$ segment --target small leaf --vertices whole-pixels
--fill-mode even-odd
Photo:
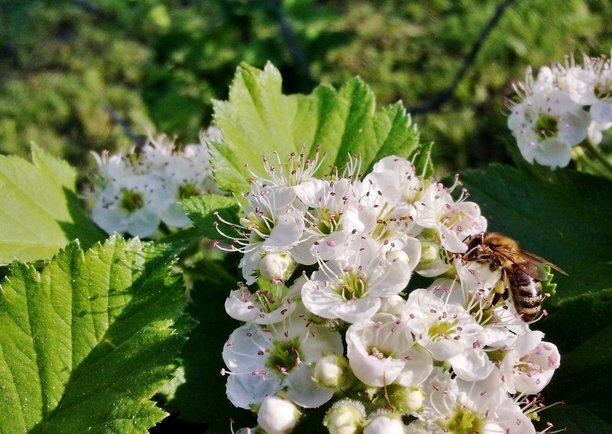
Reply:
[[[2,285],[0,296],[0,382],[2,389],[0,396],[0,432],[63,433],[92,432],[101,433],[144,432],[166,415],[148,399],[163,385],[176,368],[175,359],[185,340],[187,323],[182,313],[184,306],[184,291],[180,277],[170,273],[174,251],[167,246],[154,248],[135,240],[127,241],[113,237],[103,245],[98,245],[87,251],[82,251],[77,243],[72,243],[58,253],[39,274],[32,266],[18,263],[11,266],[9,275]]]
[[[223,143],[215,142],[210,144],[211,162],[215,178],[221,188],[235,192],[243,192],[249,189],[248,180],[253,174],[264,175],[263,156],[271,157],[276,151],[282,160],[288,158],[292,152],[303,152],[312,158],[318,147],[328,155],[318,174],[323,176],[334,167],[342,168],[351,155],[360,155],[362,167],[368,169],[376,160],[391,154],[407,157],[413,152],[419,142],[416,127],[400,103],[376,110],[374,96],[370,89],[358,78],[351,80],[338,91],[327,85],[318,86],[310,95],[282,95],[282,81],[279,71],[268,63],[263,71],[246,65],[239,67],[231,86],[228,101],[215,101],[215,123],[223,132]]]
[[[433,146],[433,142],[428,144],[422,144],[417,147],[413,152],[408,159],[413,162],[417,174],[426,178],[433,176],[434,172],[433,162],[431,156],[431,150]]]
[[[213,239],[226,240],[227,238],[220,234],[216,227],[219,221],[218,217],[225,222],[234,223],[238,223],[238,213],[240,208],[235,198],[212,194],[189,198],[182,201],[181,204],[196,227],[208,238]],[[221,223],[220,228],[228,225]],[[234,231],[230,227],[229,231]]]
[[[545,268],[548,277],[546,281],[541,281],[542,289],[542,293],[545,294],[549,294],[550,297],[554,297],[556,293],[557,282],[553,282],[554,276],[554,275],[551,271],[551,270],[550,266],[546,265]]]
[[[30,261],[48,259],[71,240],[78,239],[85,248],[105,238],[105,234],[88,218],[79,210],[79,201],[75,193],[76,171],[65,162],[50,155],[34,145],[32,151],[33,164],[14,156],[0,156],[0,201],[3,205],[0,209],[0,263],[8,263],[15,260]]]

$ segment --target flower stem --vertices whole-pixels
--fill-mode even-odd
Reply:
[[[601,151],[588,140],[585,140],[579,145],[587,151],[588,155],[598,161],[605,170],[599,170],[602,175],[612,180],[612,164],[601,152]]]

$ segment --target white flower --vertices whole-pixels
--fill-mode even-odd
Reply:
[[[92,211],[92,220],[108,233],[116,232],[123,233],[128,232],[133,235],[141,237],[147,237],[153,234],[159,225],[159,218],[155,212],[155,204],[163,187],[158,178],[151,176],[130,174],[119,178],[115,178],[97,194],[97,201]]]
[[[258,425],[262,428],[269,434],[284,434],[288,433],[294,428],[298,421],[300,413],[294,404],[289,401],[276,396],[268,396],[262,402],[257,415],[257,419]]]
[[[163,165],[158,168],[156,172],[163,180],[166,191],[166,199],[158,204],[158,213],[163,222],[170,226],[181,227],[187,225],[190,221],[185,212],[179,204],[180,200],[209,193],[221,193],[213,179],[206,146],[201,145],[187,145],[181,153],[175,153],[162,159]],[[146,151],[143,151],[143,157],[147,155]]]
[[[392,156],[385,158],[376,164],[373,171],[365,177],[362,183],[356,183],[356,193],[359,198],[359,205],[353,209],[357,212],[351,220],[361,223],[353,225],[359,230],[367,233],[375,239],[384,242],[398,241],[405,236],[416,236],[420,230],[414,223],[415,211],[413,203],[415,198],[419,197],[423,188],[423,182],[414,172],[413,166],[404,159]]]
[[[376,314],[371,320],[364,321],[351,325],[346,333],[347,347],[347,355],[351,367],[356,377],[369,386],[380,387],[386,386],[396,382],[403,386],[414,386],[419,384],[429,376],[433,366],[433,361],[429,353],[418,346],[414,345],[413,337],[408,328],[400,319],[391,314]]]
[[[529,71],[525,83],[520,84],[525,93],[523,100],[512,106],[512,111],[508,121],[508,126],[517,140],[520,152],[528,162],[533,163],[534,159],[540,164],[552,167],[565,167],[571,159],[571,147],[576,146],[587,137],[587,131],[590,121],[589,114],[582,110],[581,105],[573,102],[565,91],[559,89],[549,77],[551,73],[549,68],[542,68],[535,85]],[[547,76],[546,80],[539,79],[542,75]]]
[[[299,316],[293,316],[271,328],[263,328],[251,323],[247,323],[233,332],[224,347],[223,358],[230,373],[227,384],[227,396],[236,407],[248,409],[251,404],[259,404],[267,396],[273,395],[282,390],[286,390],[285,396],[300,406],[308,408],[317,407],[328,401],[333,396],[333,390],[321,387],[313,379],[313,370],[311,366],[324,355],[333,354],[341,355],[343,351],[342,341],[339,334],[322,328]]]
[[[442,361],[448,361],[457,375],[461,378],[472,381],[487,377],[494,367],[484,351],[484,346],[486,342],[486,335],[482,326],[477,323],[472,315],[460,305],[451,303],[440,298],[431,291],[424,289],[418,289],[410,293],[408,300],[404,308],[403,317],[413,333],[417,341],[432,353],[434,359]]]
[[[415,205],[417,210],[416,223],[429,231],[419,236],[428,241],[433,241],[439,239],[440,244],[448,251],[455,253],[462,253],[467,250],[467,246],[463,241],[469,236],[484,232],[487,224],[486,219],[482,217],[478,205],[473,202],[466,201],[464,194],[457,201],[453,200],[450,190],[439,183],[433,183],[424,190],[419,201]]]
[[[351,232],[345,230],[344,215],[351,202],[355,201],[352,182],[347,179],[322,180],[318,179],[312,179],[295,187],[296,194],[301,201],[308,209],[305,215],[306,222],[304,234],[300,243],[293,248],[292,253],[299,263],[309,265],[316,263],[317,257],[314,251],[322,244],[331,248],[345,243]]]
[[[458,379],[452,379],[448,372],[436,371],[429,381],[425,383],[425,391],[427,395],[424,404],[424,411],[416,415],[423,422],[419,425],[427,431],[418,430],[410,432],[424,432],[440,434],[461,434],[472,433],[495,434],[535,434],[535,430],[530,420],[516,403],[506,395],[498,377],[493,375],[481,381],[471,382]]]
[[[347,322],[353,323],[365,320],[373,316],[379,309],[381,305],[380,298],[398,294],[405,288],[409,281],[411,275],[409,266],[401,261],[386,261],[379,244],[366,236],[357,237],[347,248],[343,257],[338,260],[332,260],[321,264],[321,269],[315,272],[311,280],[305,283],[302,289],[302,300],[307,309],[313,313],[324,318],[333,319],[339,318]]]
[[[611,59],[599,58],[590,58],[584,55],[584,67],[574,65],[567,70],[566,79],[569,96],[577,103],[583,105],[590,106],[589,112],[593,119],[600,124],[604,124],[612,122],[612,72]]]
[[[231,292],[225,303],[225,308],[228,315],[237,320],[248,322],[254,322],[258,324],[274,324],[282,321],[291,315],[298,305],[296,298],[299,296],[302,280],[289,289],[281,284],[270,284],[264,286],[260,281],[260,288],[254,291],[245,286]]]
[[[506,353],[500,367],[505,386],[509,393],[519,392],[529,395],[539,393],[550,381],[554,372],[560,365],[560,355],[555,344],[541,341],[544,333],[537,331],[531,331],[517,337],[508,344]]]
[[[382,414],[373,418],[373,419],[369,421],[363,432],[365,434],[404,434],[404,425],[402,422],[400,417],[398,416]]]
[[[233,249],[244,253],[240,266],[247,284],[253,284],[257,279],[259,273],[258,268],[263,253],[287,251],[299,242],[304,229],[304,223],[303,212],[298,210],[294,206],[294,201],[296,197],[294,190],[289,188],[257,188],[255,185],[253,189],[246,197],[249,203],[245,216],[241,220],[242,224],[234,227],[244,235],[234,239]]]

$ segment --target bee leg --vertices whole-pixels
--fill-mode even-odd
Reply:
[[[503,280],[499,280],[495,286],[493,291],[494,295],[491,304],[493,306],[497,305],[499,301],[503,298],[504,300],[508,298],[508,292],[506,289],[505,281]]]

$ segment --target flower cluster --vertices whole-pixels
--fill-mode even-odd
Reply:
[[[565,65],[556,65],[541,68],[535,80],[530,68],[527,73],[525,81],[518,84],[515,88],[519,96],[519,101],[512,104],[508,125],[516,139],[522,156],[532,164],[534,160],[540,164],[554,168],[567,166],[572,157],[572,148],[583,143],[597,146],[602,141],[603,133],[612,126],[612,64],[610,59],[584,56],[583,65],[577,65],[572,58],[567,60]]]
[[[120,153],[114,155],[93,153],[98,166],[98,173],[89,195],[95,203],[92,212],[93,221],[107,232],[129,233],[135,236],[147,237],[155,233],[161,221],[171,227],[184,227],[190,222],[178,201],[189,197],[219,191],[212,178],[206,144],[187,145],[180,152],[175,147],[174,142],[162,135],[155,138],[151,137],[141,149],[125,154]],[[214,139],[219,134],[217,129],[208,129],[201,136],[203,142]]]
[[[394,155],[378,161],[363,179],[359,176],[359,161],[352,160],[345,171],[322,179],[315,177],[323,161],[318,154],[312,159],[293,154],[287,163],[266,164],[267,178],[253,177],[250,190],[241,201],[244,212],[239,224],[218,219],[217,227],[231,242],[218,247],[243,254],[240,265],[246,282],[230,293],[225,305],[228,315],[245,323],[231,334],[223,350],[228,397],[235,406],[258,412],[258,427],[240,432],[290,433],[305,409],[328,405],[323,424],[331,434],[428,433],[536,433],[532,421],[540,407],[539,392],[546,386],[560,361],[555,345],[542,341],[543,333],[531,330],[508,297],[503,297],[504,278],[502,269],[484,261],[468,260],[473,239],[486,231],[488,223],[457,180],[452,189],[417,173],[412,162]],[[415,273],[434,281],[407,293],[407,288]]]

